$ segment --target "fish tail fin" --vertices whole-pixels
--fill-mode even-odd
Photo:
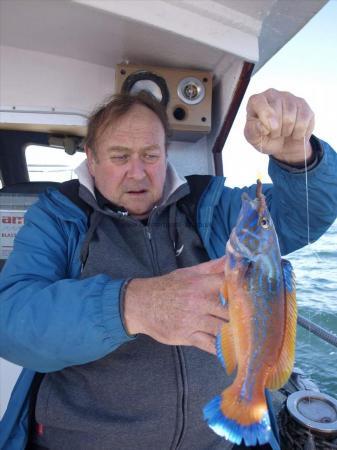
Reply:
[[[206,405],[203,410],[205,420],[214,432],[235,444],[240,445],[242,441],[248,446],[262,445],[267,443],[271,444],[273,449],[279,448],[272,432],[266,399],[263,393],[258,400],[254,399],[250,402],[240,398],[240,388],[233,383],[229,388],[225,389],[221,395],[217,396]]]

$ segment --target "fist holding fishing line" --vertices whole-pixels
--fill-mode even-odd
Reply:
[[[215,339],[222,326],[228,319],[228,310],[221,305],[218,295],[224,279],[224,269],[225,259],[221,258],[217,260],[204,263],[188,268],[179,269],[161,277],[132,280],[128,287],[124,303],[124,317],[129,333],[134,334],[142,333],[147,334],[159,342],[171,345],[192,345],[211,353],[215,354]]]
[[[251,96],[247,104],[247,119],[244,131],[247,141],[259,151],[274,157],[278,160],[290,164],[300,164],[304,162],[304,150],[306,155],[306,159],[310,160],[312,153],[312,149],[309,140],[313,132],[315,120],[313,112],[305,100],[294,95],[288,92],[281,92],[274,89],[268,89],[265,92]]]

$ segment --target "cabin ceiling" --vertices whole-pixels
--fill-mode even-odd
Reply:
[[[223,63],[224,58],[228,57],[229,65],[234,55],[247,61],[256,62],[256,70],[260,67],[299,30],[327,2],[323,0],[209,0],[60,0],[0,0],[0,39],[1,45],[9,46],[72,58],[112,68],[118,63],[125,62],[183,67],[216,71],[217,66],[226,67]]]

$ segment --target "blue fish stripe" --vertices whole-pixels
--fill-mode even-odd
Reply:
[[[229,260],[230,268],[233,270],[235,267],[237,262],[235,256],[231,253],[229,256]]]
[[[222,306],[227,307],[228,304],[227,299],[226,300],[220,291],[219,294],[219,298],[222,305]]]
[[[226,370],[226,363],[222,352],[222,348],[221,333],[219,333],[216,338],[216,352],[217,356],[221,363],[224,369]]]
[[[252,214],[250,222],[248,225],[248,227],[252,229],[257,227],[258,221],[258,216],[256,214]]]
[[[285,283],[286,286],[285,286],[288,292],[292,292],[293,291],[292,274],[292,267],[291,263],[287,260],[282,260],[282,265]]]

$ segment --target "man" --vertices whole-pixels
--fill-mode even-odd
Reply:
[[[225,245],[240,209],[242,190],[224,188],[222,178],[193,178],[187,183],[176,174],[166,157],[167,123],[159,105],[146,95],[116,97],[95,112],[89,122],[86,143],[87,160],[78,171],[80,184],[66,183],[60,189],[47,192],[27,213],[25,224],[17,237],[14,250],[1,274],[0,287],[0,355],[27,368],[21,376],[1,429],[5,449],[24,448],[27,437],[24,428],[29,410],[37,423],[30,436],[31,449],[150,449],[213,450],[231,448],[232,444],[214,434],[202,420],[202,406],[230,383],[215,356],[215,338],[221,326],[229,317],[217,298],[222,279]],[[304,158],[304,144],[306,149],[311,213],[311,239],[317,239],[335,219],[337,210],[336,154],[329,146],[313,137],[314,116],[307,104],[291,94],[270,90],[250,98],[247,108],[246,138],[258,149],[262,138],[264,151],[271,155],[270,170],[274,185],[265,186],[265,193],[279,236],[282,253],[288,253],[306,244],[306,220]],[[29,390],[35,371],[45,373],[40,385],[33,381],[33,389]],[[254,186],[247,190],[254,193]]]

